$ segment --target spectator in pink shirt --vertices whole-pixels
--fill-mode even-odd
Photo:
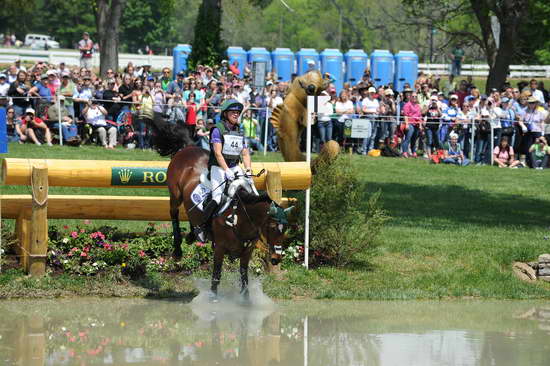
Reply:
[[[409,157],[409,147],[410,145],[411,156],[416,157],[416,143],[422,129],[422,112],[420,104],[418,102],[418,97],[416,92],[411,95],[410,100],[404,105],[403,112],[405,124],[405,137],[402,145],[403,153],[403,157]]]

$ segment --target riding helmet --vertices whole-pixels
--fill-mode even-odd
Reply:
[[[227,111],[236,111],[234,110],[241,112],[244,108],[243,104],[238,101],[235,99],[229,99],[223,103],[221,107],[221,112],[222,114]]]

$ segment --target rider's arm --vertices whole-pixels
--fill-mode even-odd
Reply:
[[[249,150],[248,148],[244,148],[242,151],[242,157],[245,170],[250,170],[251,168],[251,160]]]

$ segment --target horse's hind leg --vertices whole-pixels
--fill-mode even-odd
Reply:
[[[173,254],[174,259],[179,260],[182,256],[182,248],[181,250],[182,239],[181,230],[179,220],[179,208],[182,202],[182,198],[176,196],[171,193],[170,198],[170,213],[172,224],[173,234],[174,238],[173,245],[174,249]]]

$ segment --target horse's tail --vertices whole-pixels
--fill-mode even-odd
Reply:
[[[168,123],[165,119],[158,115],[153,120],[153,122],[150,126],[153,132],[152,137],[152,147],[162,156],[173,156],[181,149],[186,146],[195,144],[189,133],[189,130],[182,126],[177,124]]]

